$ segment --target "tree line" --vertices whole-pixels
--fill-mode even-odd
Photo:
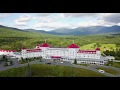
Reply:
[[[116,50],[111,51],[107,50],[103,52],[105,55],[110,56],[108,55],[113,56],[115,57],[115,60],[120,60],[120,49],[118,49],[115,51]]]

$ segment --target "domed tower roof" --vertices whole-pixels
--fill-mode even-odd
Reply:
[[[51,47],[46,43],[42,44],[41,43],[40,47]]]
[[[100,51],[100,48],[99,48],[94,49]]]
[[[70,44],[67,48],[78,48],[80,47],[74,44]]]

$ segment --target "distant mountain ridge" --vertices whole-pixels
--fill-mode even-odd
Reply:
[[[120,33],[120,26],[115,25],[115,26],[108,27],[102,26],[96,26],[84,27],[80,27],[73,29],[64,28],[60,28],[55,30],[49,31],[40,30],[36,30],[32,29],[33,30],[27,29],[27,31],[38,32],[40,32],[49,34],[62,35],[87,35],[96,34],[100,34],[115,33]]]
[[[12,27],[11,27],[0,25],[0,28],[6,28],[18,31],[22,31],[27,32],[27,31],[20,29]]]
[[[14,30],[28,32],[32,32],[43,33],[47,34],[62,35],[84,35],[99,34],[106,34],[111,33],[115,34],[120,33],[120,26],[115,25],[110,27],[100,26],[96,26],[84,27],[80,27],[73,29],[65,28],[61,28],[54,30],[48,31],[42,30],[28,29],[19,29],[11,27],[4,26],[0,25],[0,28],[10,28]]]

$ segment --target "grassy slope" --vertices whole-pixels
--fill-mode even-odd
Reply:
[[[112,49],[116,50],[117,46],[116,48],[116,44],[101,44],[101,47],[100,48],[102,52],[108,50],[114,50]],[[81,50],[87,50],[85,49],[91,50],[95,50],[94,46],[96,44],[94,43],[90,43],[92,44],[88,44],[80,47]]]
[[[38,64],[36,65],[31,65],[32,77],[105,77],[105,76],[99,73],[94,72],[92,71],[79,68],[74,68],[66,66],[54,66],[48,65]],[[21,68],[8,69],[10,70],[2,71],[0,73],[0,77],[25,77],[25,75],[26,67],[19,67]]]
[[[52,35],[40,33],[32,32],[20,31],[7,28],[0,28],[0,37],[31,37],[29,38],[33,37],[37,37],[46,36],[50,36]]]
[[[96,44],[94,43],[90,43],[92,44],[88,44],[80,47],[81,50],[88,50],[86,49],[91,50],[95,50],[95,48],[93,46]]]
[[[117,71],[109,68],[95,68],[97,69],[101,69],[108,73],[116,75],[120,74],[120,72]]]

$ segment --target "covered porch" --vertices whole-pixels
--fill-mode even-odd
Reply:
[[[61,56],[51,56],[51,59],[54,61],[60,61],[61,60]]]

